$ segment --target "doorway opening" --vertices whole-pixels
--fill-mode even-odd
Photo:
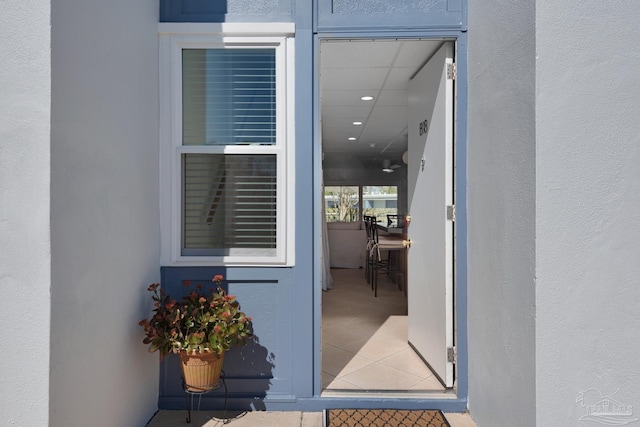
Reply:
[[[453,173],[454,83],[452,70],[454,43],[450,41],[422,39],[331,39],[320,42],[320,104],[323,165],[323,256],[326,270],[323,276],[321,358],[323,396],[371,394],[406,396],[421,394],[452,396],[455,392],[455,342],[453,306],[454,213],[455,209]],[[407,248],[402,257],[396,258],[395,273],[379,275],[377,297],[365,272],[369,255],[364,216],[377,216],[382,234],[397,233]],[[405,223],[392,225],[386,215],[405,215]],[[380,256],[390,263],[392,258],[383,250]],[[376,189],[377,195],[365,189]]]

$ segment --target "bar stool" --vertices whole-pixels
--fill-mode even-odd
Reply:
[[[405,215],[403,214],[387,214],[387,227],[402,228],[406,227],[405,226]]]
[[[379,236],[376,217],[372,217],[371,222],[372,242],[372,248],[370,252],[370,260],[369,264],[372,289],[375,297],[377,297],[378,281],[378,275],[384,273],[389,277],[392,274],[398,275],[401,271],[401,266],[392,263],[393,258],[390,254],[394,251],[406,250],[402,238],[398,238],[386,236]],[[381,251],[388,251],[388,255],[386,260],[382,259]]]
[[[370,283],[371,261],[371,251],[374,243],[371,225],[372,221],[372,216],[363,215],[367,241],[365,247],[365,278],[368,284]]]

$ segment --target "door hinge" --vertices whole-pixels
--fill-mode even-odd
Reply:
[[[447,79],[451,80],[455,80],[457,76],[457,70],[456,63],[451,63],[447,64]]]
[[[453,363],[456,364],[457,362],[457,351],[455,346],[453,347],[448,347],[447,350],[447,360],[449,363]]]
[[[456,217],[456,210],[455,205],[448,205],[446,210],[446,214],[447,220],[454,221],[455,223]]]

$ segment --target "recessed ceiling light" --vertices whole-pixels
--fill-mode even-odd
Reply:
[[[374,99],[374,97],[372,96],[362,96],[360,99],[363,101],[370,101]]]
[[[364,124],[360,121],[354,121],[353,124],[354,125],[358,126]]]
[[[356,141],[356,137],[349,137],[348,140],[351,141]]]

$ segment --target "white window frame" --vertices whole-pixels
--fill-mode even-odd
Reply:
[[[160,23],[159,27],[160,47],[160,194],[161,264],[168,266],[231,266],[235,265],[256,266],[293,266],[295,250],[294,187],[294,25],[290,23],[251,24],[239,23],[206,24],[194,23]],[[181,156],[186,153],[227,154],[275,154],[277,171],[276,180],[277,195],[276,200],[277,213],[276,224],[276,250],[274,256],[254,255],[200,256],[182,255],[182,231]],[[276,144],[269,146],[182,146],[182,50],[189,48],[205,49],[222,47],[245,48],[275,47],[276,57]]]

